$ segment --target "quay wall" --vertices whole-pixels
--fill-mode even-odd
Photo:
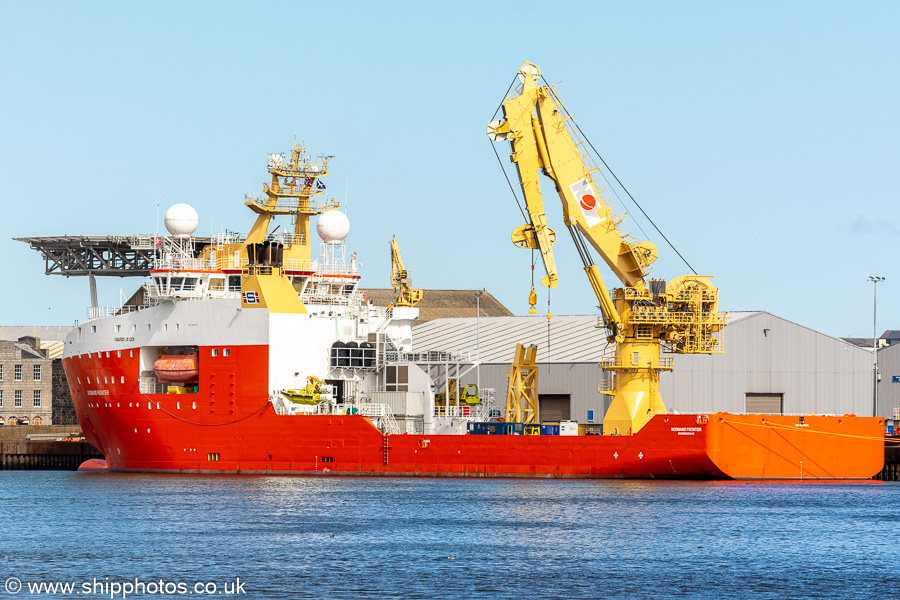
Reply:
[[[16,426],[0,426],[0,470],[76,470],[81,463],[92,458],[102,458],[102,454],[96,449],[85,441],[81,440],[81,430],[79,426]],[[62,441],[55,438],[68,438],[76,441]],[[28,439],[29,436],[40,439]]]

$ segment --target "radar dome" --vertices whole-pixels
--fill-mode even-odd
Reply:
[[[165,214],[165,225],[170,234],[177,238],[187,238],[191,236],[197,228],[199,221],[198,215],[196,211],[191,205],[180,203],[170,207]]]
[[[321,239],[327,244],[339,244],[345,239],[349,232],[350,225],[349,220],[346,215],[338,210],[331,210],[325,212],[318,216],[316,230]]]

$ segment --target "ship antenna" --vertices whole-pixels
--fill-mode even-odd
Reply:
[[[158,178],[158,190],[156,195],[153,195],[152,190],[150,193],[151,197],[156,203],[156,238],[159,238],[160,225],[159,220],[160,207],[161,203],[165,201],[171,194],[171,192],[168,192],[165,197],[160,200],[161,190],[161,173]]]

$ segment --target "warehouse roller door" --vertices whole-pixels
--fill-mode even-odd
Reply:
[[[571,410],[571,400],[569,394],[540,394],[538,399],[539,403],[539,417],[541,422],[555,422],[565,420],[570,420]]]
[[[783,394],[774,394],[770,393],[762,394],[757,394],[747,393],[745,396],[745,412],[751,414],[761,413],[768,414],[783,414]]]

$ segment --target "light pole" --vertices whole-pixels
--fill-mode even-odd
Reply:
[[[873,361],[873,416],[877,416],[877,404],[878,392],[877,388],[878,380],[878,366],[877,343],[877,283],[884,281],[886,277],[880,276],[869,276],[868,280],[873,282]]]
[[[478,362],[476,365],[476,385],[478,388],[478,394],[481,395],[480,376],[480,345],[479,336],[480,302],[480,298],[486,290],[483,289],[481,290],[475,290],[474,294],[476,298],[476,359]]]

